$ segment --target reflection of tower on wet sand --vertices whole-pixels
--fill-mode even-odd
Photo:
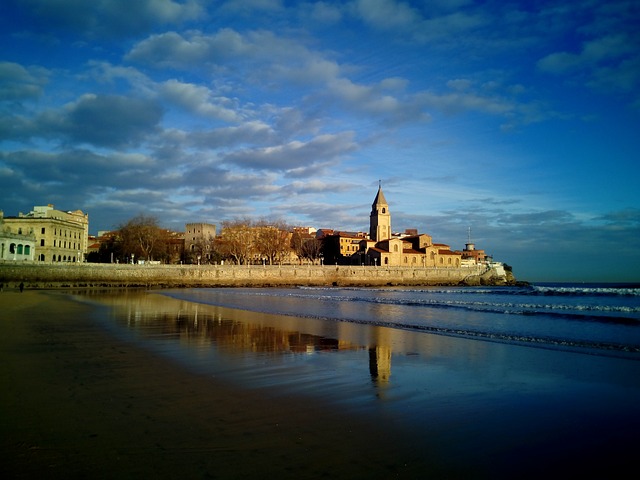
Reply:
[[[373,382],[380,386],[386,386],[390,380],[391,370],[391,350],[390,329],[375,327],[374,339],[375,343],[369,347],[369,366],[370,372]]]
[[[391,347],[387,345],[382,346],[380,345],[369,347],[369,367],[372,380],[380,385],[388,384],[391,373]]]

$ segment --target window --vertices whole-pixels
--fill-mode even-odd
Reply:
[[[42,227],[41,230],[41,234],[45,234],[46,229],[44,228],[46,227]]]
[[[12,253],[16,253],[16,245],[15,243],[11,243],[9,248],[9,252]]]
[[[18,234],[21,235],[22,235],[22,229],[20,226],[18,229]]]
[[[43,239],[41,239],[40,244],[40,246],[45,246],[45,240]]]
[[[30,247],[29,245],[25,245],[24,248],[24,254],[26,255],[30,255]]]

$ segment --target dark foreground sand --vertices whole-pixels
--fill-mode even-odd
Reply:
[[[113,337],[92,320],[91,306],[77,303],[60,293],[28,291],[22,293],[6,290],[0,294],[0,421],[2,455],[0,462],[1,478],[426,478],[432,473],[441,478],[443,473],[427,452],[413,452],[395,438],[393,426],[377,424],[376,419],[350,418],[308,400],[266,398],[258,393],[249,392],[188,372],[160,357]],[[447,476],[467,477],[463,472],[449,472]]]

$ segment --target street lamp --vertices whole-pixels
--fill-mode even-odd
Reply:
[[[131,259],[131,263],[134,264],[135,264],[135,259],[134,261],[135,254],[132,254]]]

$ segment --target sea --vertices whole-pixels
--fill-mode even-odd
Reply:
[[[633,357],[640,353],[640,284],[586,284],[542,283],[518,287],[339,288],[302,287],[294,289],[199,289],[168,292],[169,296],[205,304],[272,314],[321,319],[334,322],[344,322],[418,332],[548,348],[568,349],[598,355],[627,355]]]
[[[309,287],[287,288],[200,288],[94,293],[91,300],[108,306],[102,322],[114,333],[169,358],[193,371],[276,399],[280,396],[315,399],[332,408],[371,419],[407,433],[407,449],[434,452],[453,469],[461,463],[486,475],[506,476],[511,469],[526,465],[529,473],[542,475],[563,467],[586,473],[607,467],[612,461],[624,466],[640,449],[640,299],[640,284],[535,283],[530,285],[501,287],[399,287],[371,288]]]

